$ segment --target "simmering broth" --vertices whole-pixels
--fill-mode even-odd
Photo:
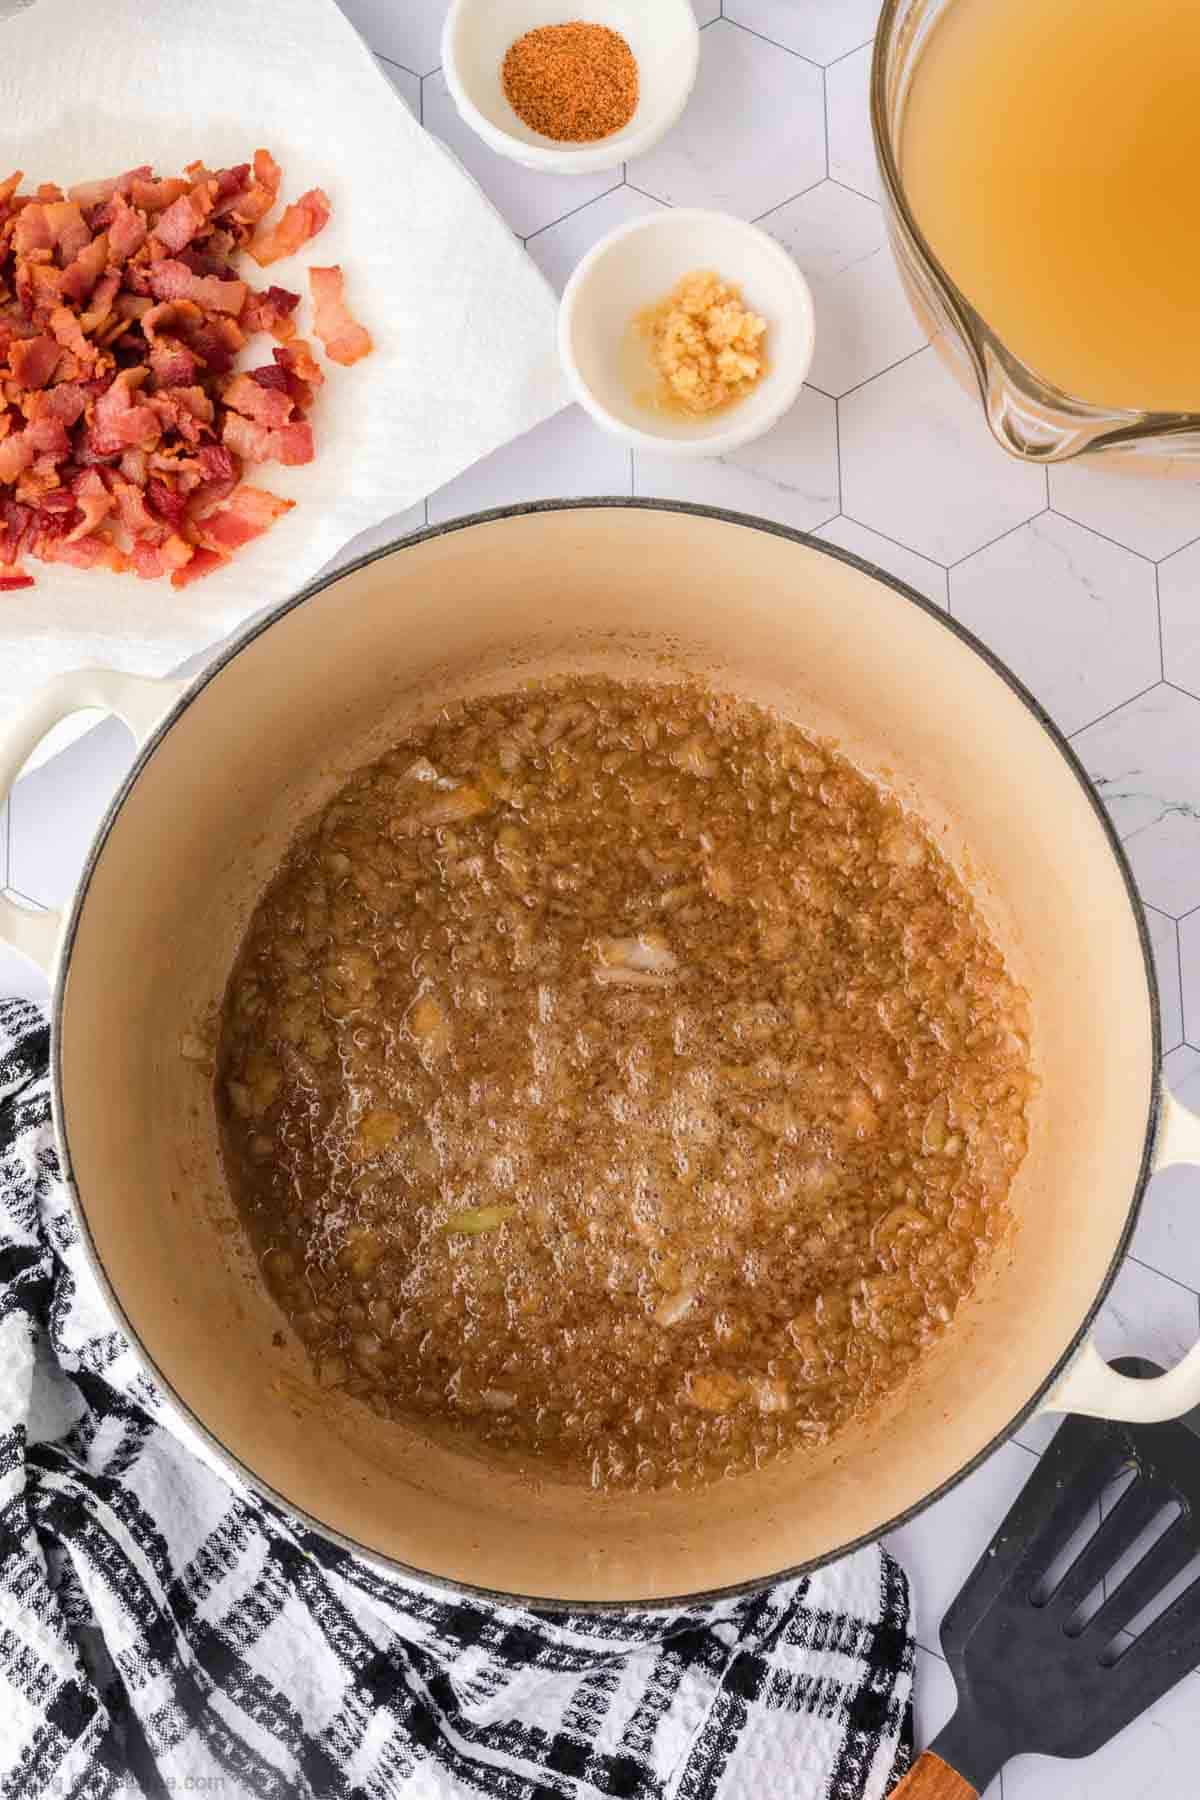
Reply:
[[[946,271],[1002,342],[1039,376],[1076,397],[1104,407],[1144,410],[1200,410],[1200,240],[1194,228],[1196,172],[1200,165],[1200,9],[1170,0],[954,0],[934,28],[913,76],[901,142],[902,170],[914,216]]]

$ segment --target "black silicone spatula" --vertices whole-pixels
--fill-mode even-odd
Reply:
[[[1096,1751],[1200,1663],[1200,1577],[1190,1582],[1131,1642],[1127,1632],[1200,1553],[1200,1409],[1177,1422],[1134,1426],[1068,1417],[943,1620],[940,1638],[957,1687],[957,1711],[895,1791],[891,1800],[973,1800],[1011,1756],[1031,1752],[1076,1759]],[[1137,1541],[1172,1503],[1179,1514],[1127,1570],[1109,1578]],[[1110,1483],[1132,1478],[1090,1539],[1082,1530]],[[1162,1373],[1154,1364],[1127,1358],[1115,1365],[1124,1374],[1147,1376]],[[1079,1533],[1083,1536],[1063,1570],[1063,1554]]]

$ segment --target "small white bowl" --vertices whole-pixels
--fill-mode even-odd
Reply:
[[[636,449],[685,457],[717,457],[743,445],[771,429],[797,399],[811,364],[815,339],[814,305],[807,281],[786,251],[763,230],[728,214],[697,209],[672,209],[637,219],[605,236],[577,265],[563,293],[558,319],[558,347],[573,394],[600,426]],[[745,306],[767,319],[766,370],[749,393],[726,409],[695,419],[658,408],[647,402],[657,383],[648,355],[632,323],[637,314],[665,297],[685,274],[707,268],[740,289]]]
[[[699,58],[699,33],[690,0],[564,0],[453,0],[442,33],[442,67],[460,115],[493,150],[533,169],[559,173],[581,173],[611,168],[650,149],[680,117],[695,81]],[[616,29],[627,41],[639,68],[639,99],[633,117],[624,128],[598,141],[583,144],[561,143],[530,129],[519,117],[504,94],[501,71],[506,50],[518,38],[534,28],[580,20]]]

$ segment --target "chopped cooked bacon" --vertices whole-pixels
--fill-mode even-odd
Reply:
[[[84,412],[87,398],[84,388],[76,382],[61,382],[52,388],[29,396],[26,406],[27,414],[31,420],[46,416],[56,417],[68,428],[74,425]]]
[[[213,206],[213,195],[207,183],[200,182],[189,192],[181,195],[162,212],[155,223],[154,234],[157,241],[170,253],[177,253],[190,243],[202,228]]]
[[[139,250],[146,239],[148,231],[147,221],[144,213],[129,204],[123,195],[117,193],[112,200],[111,217],[107,222],[107,232],[111,257],[117,263],[125,262]]]
[[[52,202],[44,208],[47,226],[59,251],[61,263],[65,266],[74,260],[91,241],[92,233],[78,205],[72,200]]]
[[[300,379],[313,386],[323,385],[325,377],[306,340],[296,339],[288,345],[274,349],[272,355],[275,361]]]
[[[58,285],[60,297],[68,301],[82,302],[88,299],[107,265],[109,249],[108,233],[102,231],[83,246],[64,270]]]
[[[0,441],[0,483],[14,483],[33,461],[35,453],[26,431],[11,434]]]
[[[242,226],[253,226],[269,211],[275,202],[281,177],[280,167],[264,148],[255,151],[253,162],[253,180],[248,187],[221,201],[215,209],[217,216],[225,217]]]
[[[85,207],[103,203],[118,193],[127,193],[135,179],[148,178],[152,175],[151,165],[142,165],[137,168],[111,178],[77,184],[68,190],[68,198]]]
[[[344,274],[339,264],[328,267],[310,266],[309,278],[314,307],[314,332],[331,360],[345,366],[355,363],[372,350],[372,340],[365,328],[353,319],[344,301]]]
[[[299,302],[300,296],[272,284],[265,292],[259,293],[249,290],[238,321],[249,334],[267,330],[282,343],[294,338],[296,326],[291,316]]]
[[[294,504],[244,480],[249,466],[274,460],[290,466],[312,461],[315,444],[307,413],[325,376],[309,344],[295,333],[300,295],[273,284],[258,292],[243,282],[232,263],[244,248],[263,266],[298,249],[322,229],[331,214],[327,195],[314,187],[289,206],[272,229],[260,225],[278,196],[282,171],[266,150],[248,162],[216,170],[194,161],[180,177],[158,179],[149,165],[63,191],[49,182],[22,193],[19,172],[0,182],[0,590],[31,586],[21,558],[170,579],[177,588],[215,572]],[[341,269],[312,272],[315,329],[332,360],[351,362],[368,351],[371,340],[346,310]],[[262,332],[277,340],[270,362],[236,373],[233,364],[248,339]]]
[[[68,533],[67,542],[73,542],[91,534],[113,508],[113,499],[97,471],[91,468],[81,476],[74,486],[74,499],[82,514],[81,521]]]
[[[73,542],[65,538],[50,539],[42,538],[39,542],[36,554],[44,561],[64,563],[85,569],[103,565],[116,572],[122,572],[128,567],[128,559],[115,542],[102,535],[91,535]]]
[[[56,369],[62,353],[61,346],[52,336],[40,335],[34,338],[13,341],[9,350],[9,362],[12,378],[20,387],[27,389],[40,389],[45,387]]]
[[[295,502],[275,495],[266,490],[244,483],[233,494],[228,504],[206,518],[202,530],[202,541],[208,548],[230,553],[263,533],[281,516],[292,508]]]
[[[181,567],[175,569],[171,576],[171,585],[176,588],[182,588],[194,580],[214,572],[229,561],[228,557],[206,548],[197,548],[189,560]]]
[[[223,398],[229,407],[268,427],[285,425],[291,417],[293,403],[285,381],[283,392],[273,391],[263,386],[250,373],[236,376],[225,390]]]
[[[18,257],[28,255],[34,252],[53,250],[55,241],[54,235],[48,220],[45,206],[31,202],[23,207],[18,214],[12,236],[13,249]]]
[[[226,280],[213,276],[197,276],[181,261],[168,258],[151,265],[148,276],[149,288],[155,298],[165,301],[189,299],[204,310],[235,315],[241,311],[246,295],[246,284],[240,280]]]
[[[188,191],[189,183],[185,180],[177,178],[168,178],[160,181],[134,176],[130,184],[130,194],[134,205],[150,213],[158,213],[170,206],[173,201]]]
[[[176,339],[165,336],[152,341],[149,359],[152,374],[159,387],[187,385],[194,379],[198,365],[198,360],[194,353]]]
[[[223,442],[227,448],[247,462],[255,463],[276,460],[288,465],[303,464],[312,461],[315,451],[311,426],[305,421],[293,422],[271,429],[231,411],[226,414],[222,429]]]
[[[95,403],[91,431],[92,447],[102,455],[144,445],[159,435],[159,421],[152,407],[142,404],[135,405],[132,396],[145,381],[148,371],[143,367],[120,371]]]
[[[251,241],[248,250],[259,265],[263,267],[294,253],[324,228],[333,210],[324,189],[314,188],[303,194],[298,201],[288,205],[278,222],[264,235]]]
[[[92,294],[89,309],[80,316],[80,325],[85,335],[94,334],[107,326],[120,284],[119,272],[109,271],[103,276]],[[117,336],[123,328],[124,320],[117,319]]]
[[[84,335],[78,317],[65,306],[58,306],[51,311],[48,322],[52,333],[61,346],[77,358],[81,365],[89,366],[96,361],[97,351]]]

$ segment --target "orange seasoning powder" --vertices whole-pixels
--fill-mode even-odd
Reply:
[[[580,21],[534,28],[508,47],[502,69],[504,92],[524,124],[547,137],[564,142],[590,142],[606,137],[626,125],[636,109],[639,90],[638,65],[624,36],[608,27]]]

